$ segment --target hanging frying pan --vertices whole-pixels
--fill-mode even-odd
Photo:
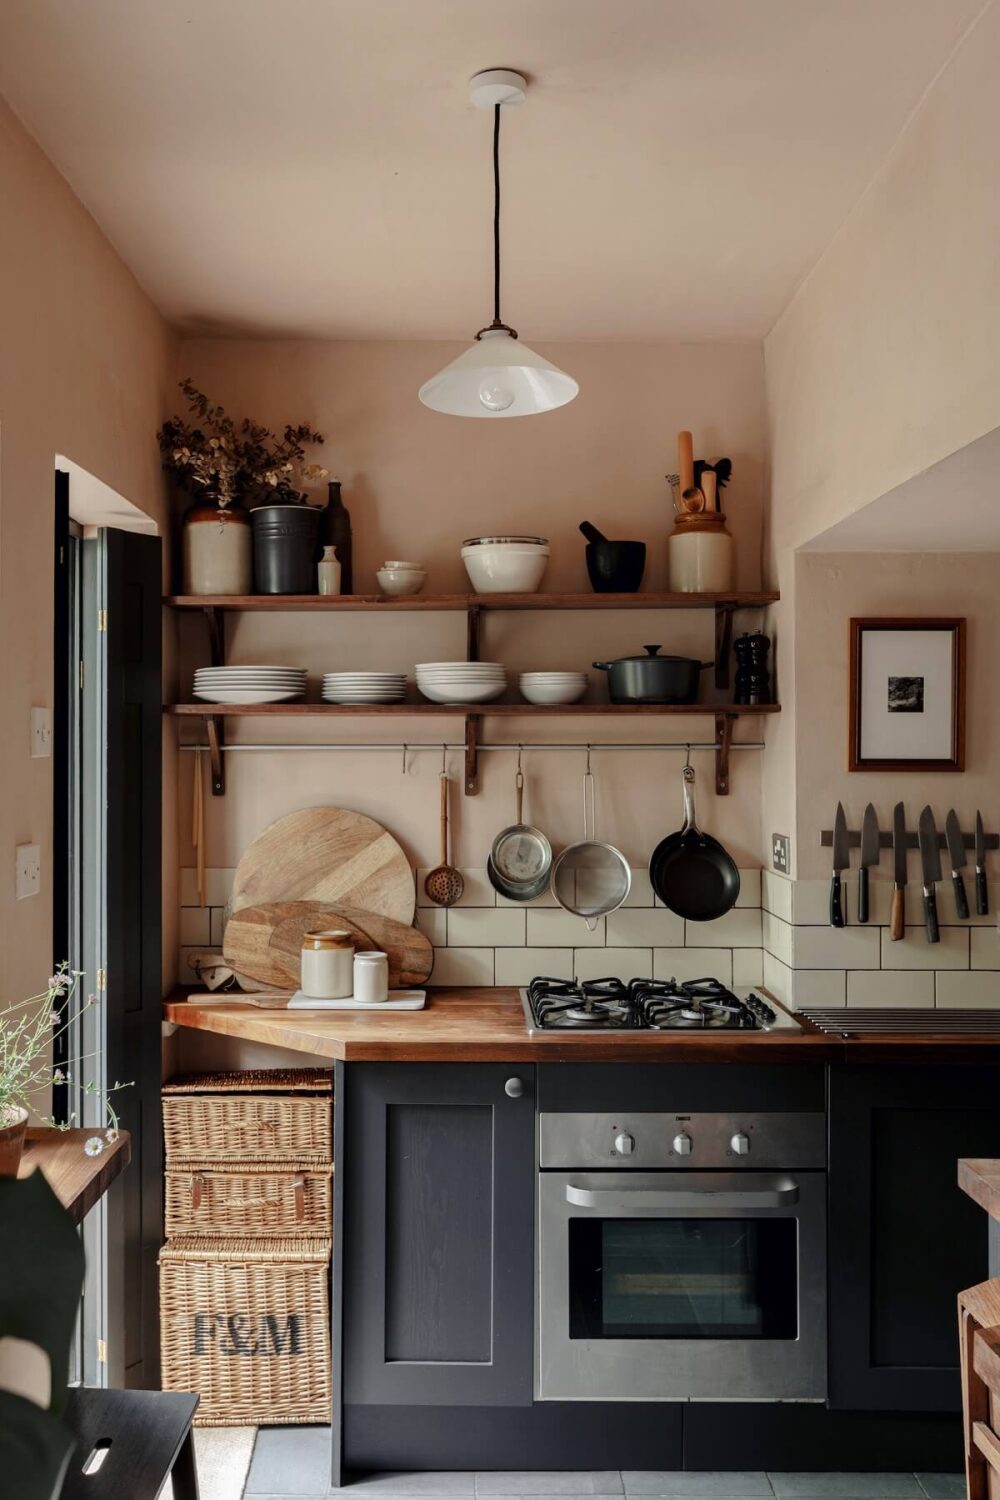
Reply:
[[[687,763],[683,769],[684,823],[680,830],[668,836],[659,843],[650,858],[649,873],[654,893],[664,905],[687,920],[708,921],[721,917],[735,905],[740,889],[739,871],[730,855],[718,841],[697,828],[694,798],[695,770]]]

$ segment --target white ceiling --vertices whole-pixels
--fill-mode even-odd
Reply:
[[[504,118],[505,315],[527,339],[760,338],[765,334],[884,159],[909,115],[982,5],[980,0],[52,0],[4,0],[0,7],[0,88],[166,314],[195,332],[342,337],[467,337],[490,318],[490,117],[470,108],[465,85],[472,72],[492,65],[519,68],[534,80],[527,104]]]

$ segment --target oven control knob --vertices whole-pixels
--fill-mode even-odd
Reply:
[[[677,1155],[686,1156],[691,1154],[693,1146],[693,1142],[691,1136],[685,1132],[681,1132],[674,1137],[673,1142],[673,1150]]]
[[[730,1144],[732,1152],[737,1155],[741,1156],[749,1154],[751,1145],[749,1136],[741,1131],[732,1136]]]
[[[614,1150],[617,1155],[627,1157],[634,1153],[635,1145],[635,1138],[629,1132],[624,1132],[616,1136],[614,1143]]]

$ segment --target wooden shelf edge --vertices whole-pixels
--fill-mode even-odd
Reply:
[[[172,595],[164,597],[164,606],[180,611],[313,612],[363,611],[402,612],[464,611],[475,609],[488,611],[537,610],[638,609],[709,609],[723,611],[764,607],[780,600],[778,591],[732,591],[724,593],[683,594],[661,592],[618,594],[576,593],[556,594],[449,594],[390,597],[379,595],[344,595],[334,596],[300,595],[201,596]]]
[[[731,704],[658,705],[624,705],[583,703],[550,706],[514,703],[448,704],[417,703],[344,705],[308,702],[249,705],[206,704],[174,703],[163,705],[163,712],[168,715],[212,719],[227,717],[351,717],[358,716],[415,717],[516,716],[532,717],[647,716],[715,717],[738,718],[774,714],[782,711],[779,704],[753,705]]]

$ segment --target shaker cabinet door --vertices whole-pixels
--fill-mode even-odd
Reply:
[[[350,1404],[461,1405],[528,1405],[532,1401],[534,1189],[534,1068],[490,1064],[355,1065],[346,1067],[346,1134],[336,1168],[344,1173],[344,1402]]]

